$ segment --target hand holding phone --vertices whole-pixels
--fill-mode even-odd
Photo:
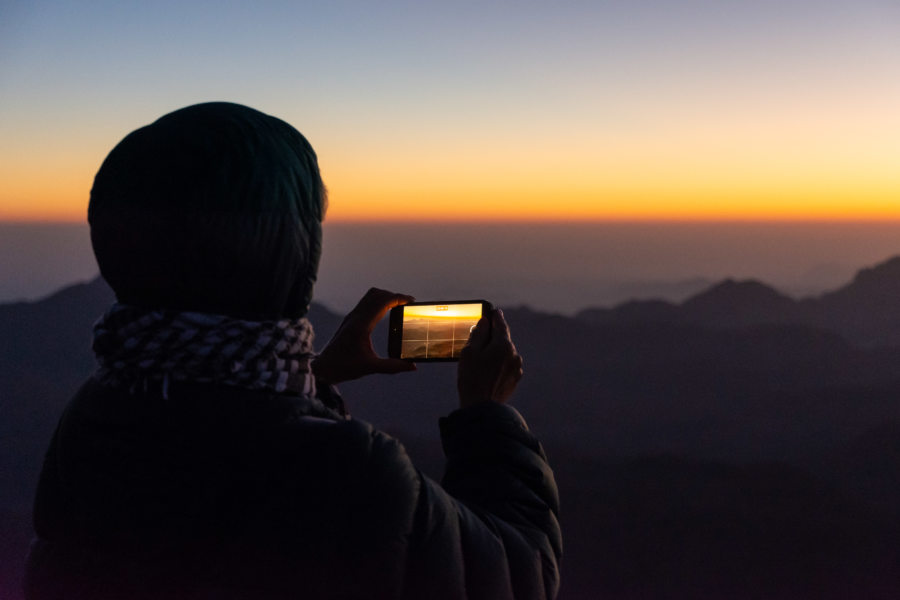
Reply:
[[[382,319],[389,309],[412,301],[413,297],[375,288],[371,288],[345,318],[325,348],[313,359],[312,368],[317,378],[329,383],[337,383],[358,378],[375,373],[396,373],[416,370],[415,365],[409,361],[379,357],[372,346],[371,335],[376,324]]]
[[[508,327],[501,310],[491,310],[478,324],[473,332],[468,344],[463,350],[458,369],[457,384],[461,409],[483,402],[506,403],[509,399],[523,375],[523,361],[511,339]]]

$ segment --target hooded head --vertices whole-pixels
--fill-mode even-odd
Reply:
[[[321,251],[321,224],[326,206],[325,192],[312,146],[297,130],[283,121],[242,105],[218,102],[195,105],[175,111],[125,137],[107,156],[94,180],[88,214],[93,248],[102,274],[122,303],[144,307],[206,312],[253,320],[301,317],[308,309]]]

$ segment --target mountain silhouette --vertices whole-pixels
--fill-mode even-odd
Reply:
[[[679,304],[658,300],[632,301],[613,308],[589,308],[580,312],[576,317],[592,324],[668,325],[693,324],[714,329],[737,329],[763,325],[794,325],[820,329],[838,334],[851,343],[863,347],[900,347],[900,255],[870,268],[860,270],[850,284],[818,297],[796,300],[763,283],[752,280],[738,281],[727,279]]]
[[[612,597],[696,597],[703,589],[731,597],[841,597],[844,590],[900,595],[900,511],[890,508],[900,501],[900,370],[900,256],[861,272],[848,285],[820,297],[795,300],[760,282],[724,280],[679,304],[654,300],[637,300],[611,308],[588,309],[571,318],[521,307],[504,309],[515,342],[525,359],[525,377],[514,400],[548,450],[567,509],[561,517],[568,539],[567,575],[560,599],[606,595]],[[15,564],[27,541],[30,504],[43,453],[66,402],[95,367],[90,345],[91,326],[114,299],[102,279],[72,286],[39,301],[0,305],[0,528],[2,577],[18,577]],[[422,364],[415,374],[375,376],[340,386],[351,413],[399,437],[420,469],[439,478],[442,460],[435,419],[456,407],[453,365]],[[315,303],[308,314],[316,329],[316,348],[322,348],[338,325],[341,317]],[[385,352],[385,324],[374,332],[375,348]]]
[[[796,301],[759,282],[725,280],[677,305],[661,301],[633,301],[611,309],[589,309],[572,318],[516,308],[505,310],[517,344],[527,362],[526,380],[516,400],[545,438],[593,455],[675,452],[708,459],[797,459],[833,448],[894,416],[889,399],[900,387],[900,344],[892,344],[891,324],[900,325],[900,305],[881,289],[895,290],[900,298],[900,257],[860,272],[851,284],[819,298]],[[64,289],[40,301],[0,305],[0,449],[0,501],[18,506],[27,505],[40,455],[64,404],[95,366],[89,343],[92,324],[115,298],[100,278]],[[453,371],[445,365],[421,365],[419,377],[375,377],[341,386],[353,413],[388,430],[432,439],[435,408],[448,413],[455,405]],[[316,327],[316,347],[325,345],[341,318],[316,303],[308,315]],[[386,348],[384,325],[375,331],[375,348]]]
[[[24,506],[30,503],[40,461],[64,402],[94,368],[94,360],[90,347],[92,325],[113,300],[112,290],[99,278],[87,283],[72,285],[38,302],[22,302],[0,305],[0,412],[3,416],[0,420],[0,506]]]
[[[744,327],[763,324],[777,324],[797,322],[796,317],[798,302],[755,280],[739,281],[728,279],[685,301],[681,306],[681,318],[690,322],[721,327]]]
[[[869,346],[900,346],[900,255],[871,268],[860,270],[851,283],[835,291],[823,295],[811,308],[812,322],[823,327],[829,327],[856,343]]]

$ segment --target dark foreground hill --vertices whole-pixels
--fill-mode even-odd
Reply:
[[[525,363],[526,377],[514,400],[544,442],[558,476],[563,502],[562,520],[567,542],[562,598],[694,598],[899,597],[900,576],[900,301],[900,261],[896,259],[860,273],[847,287],[816,299],[795,301],[758,282],[724,282],[682,303],[634,302],[611,309],[595,309],[571,318],[519,309],[504,310]],[[12,597],[29,533],[27,518],[40,458],[65,402],[94,366],[89,346],[90,326],[112,300],[111,292],[98,280],[62,291],[40,302],[0,305],[0,598]],[[442,466],[435,419],[454,408],[453,365],[423,365],[417,373],[394,377],[378,376],[341,386],[352,413],[399,436],[424,471],[438,477]],[[321,346],[338,324],[339,317],[316,305],[311,314]],[[377,331],[375,347],[384,348],[383,330]]]

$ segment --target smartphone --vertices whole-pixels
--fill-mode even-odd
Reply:
[[[392,308],[389,321],[388,353],[389,357],[421,362],[457,361],[467,341],[472,330],[481,317],[491,311],[491,303],[482,300],[415,302]]]

